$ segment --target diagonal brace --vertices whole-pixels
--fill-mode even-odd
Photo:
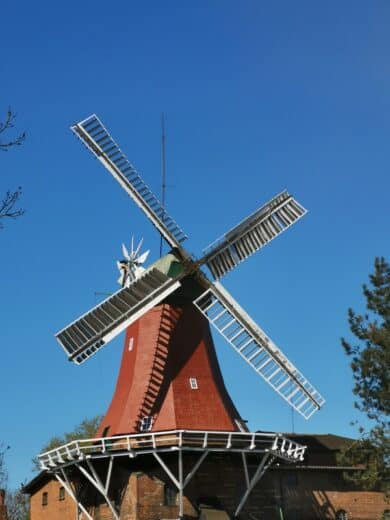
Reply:
[[[109,487],[110,485],[112,472],[113,466],[114,458],[111,456],[109,460],[109,464],[107,474],[104,488],[106,493],[107,495],[108,493]]]
[[[234,517],[238,517],[238,516],[246,502],[249,495],[255,486],[259,481],[272,463],[275,458],[267,452],[263,457],[251,480],[249,481],[249,485],[242,498],[235,512]]]
[[[200,466],[205,459],[209,452],[210,451],[205,451],[198,460],[193,467],[186,476],[183,481],[182,487],[184,489],[193,477]],[[180,483],[178,479],[174,475],[163,460],[157,453],[152,453],[158,461],[161,466],[172,481],[179,490],[181,488]]]
[[[180,490],[181,486],[180,482],[177,479],[169,468],[159,455],[155,452],[153,452],[153,454],[156,459],[169,477],[177,488],[178,489]]]
[[[156,459],[177,488],[179,492],[179,519],[183,518],[183,513],[184,509],[183,502],[183,491],[186,486],[190,481],[197,471],[209,452],[205,451],[200,457],[186,476],[184,479],[183,475],[183,471],[182,450],[179,450],[178,457],[178,471],[179,475],[178,480],[162,459],[155,451],[153,454]]]
[[[94,486],[102,495],[111,511],[115,520],[120,520],[119,516],[112,502],[109,497],[107,492],[105,491],[105,487],[102,483],[93,466],[91,462],[87,459],[86,461],[91,472],[92,476],[90,474],[84,467],[77,463],[75,464],[80,471]]]
[[[205,459],[209,452],[210,451],[205,451],[198,460],[195,464],[192,469],[187,475],[184,480],[183,484],[183,488],[185,488],[197,471],[202,463]]]
[[[62,478],[58,473],[55,473],[55,476],[60,483],[75,503],[78,509],[80,509],[84,513],[88,520],[93,520],[92,516],[91,516],[83,505],[77,498],[75,493],[73,490],[69,480],[65,473],[63,469],[61,467],[61,471],[63,476]],[[78,517],[78,510],[77,512],[77,519]]]

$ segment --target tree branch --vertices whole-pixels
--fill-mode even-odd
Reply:
[[[15,192],[7,191],[4,198],[0,203],[0,219],[9,218],[15,219],[15,218],[19,217],[24,214],[24,210],[16,207],[17,204],[20,199],[22,191],[20,186]],[[0,221],[0,228],[4,227]]]
[[[8,107],[6,118],[4,122],[0,122],[0,134],[2,134],[8,130],[14,128],[15,124],[16,114],[13,113],[10,107]],[[18,146],[22,144],[26,137],[26,132],[23,132],[10,140],[5,142],[0,141],[0,150],[4,151],[8,151],[8,149],[14,146]]]

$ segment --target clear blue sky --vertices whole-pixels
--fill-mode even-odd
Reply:
[[[12,447],[7,456],[12,486],[31,477],[31,459],[50,437],[70,429],[82,419],[105,411],[113,391],[120,358],[121,337],[81,368],[69,363],[52,334],[97,302],[96,291],[115,291],[120,244],[132,235],[143,236],[155,259],[160,241],[155,231],[115,182],[71,134],[68,126],[96,111],[154,191],[160,192],[160,112],[165,111],[167,131],[168,209],[189,235],[188,247],[195,254],[276,193],[286,188],[310,211],[303,220],[225,278],[225,286],[328,400],[324,409],[307,422],[295,415],[295,431],[355,435],[348,421],[358,417],[353,408],[352,375],[338,338],[348,334],[346,315],[347,307],[362,308],[361,286],[371,271],[375,255],[389,256],[390,73],[389,58],[390,4],[386,1],[254,1],[168,2],[7,2],[2,6],[0,84],[2,114],[10,104],[18,113],[18,128],[28,130],[28,139],[23,147],[0,155],[0,191],[23,185],[26,215],[1,230],[0,394],[1,398],[0,438]],[[292,431],[291,410],[229,350],[228,345],[215,338],[226,383],[238,407],[253,429]]]

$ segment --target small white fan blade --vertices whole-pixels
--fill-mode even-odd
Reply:
[[[139,265],[144,263],[148,257],[149,256],[150,250],[145,251],[143,254],[138,257],[137,262]]]
[[[130,257],[127,249],[125,245],[123,243],[122,246],[122,250],[124,257],[124,258],[129,259]]]
[[[139,256],[138,255],[141,249],[143,243],[143,239],[142,237],[137,247],[135,252],[135,256]]]

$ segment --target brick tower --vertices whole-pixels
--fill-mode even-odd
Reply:
[[[113,399],[97,433],[98,437],[110,436],[143,431],[159,431],[181,429],[194,430],[247,431],[226,390],[216,356],[208,322],[193,305],[178,306],[163,304],[154,308],[127,329],[119,375]]]

